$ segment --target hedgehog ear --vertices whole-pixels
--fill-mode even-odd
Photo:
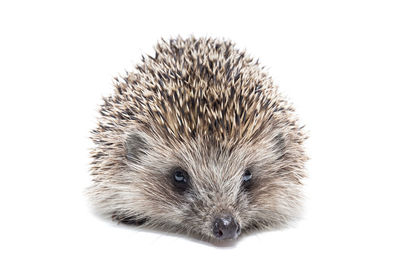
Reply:
[[[138,133],[139,132],[135,132],[130,134],[129,134],[125,142],[126,158],[130,161],[136,163],[140,160],[141,154],[142,156],[145,152],[148,146],[148,144],[143,136]]]
[[[279,160],[280,159],[284,156],[284,155],[286,152],[286,138],[284,134],[282,133],[278,133],[273,139],[273,148]]]

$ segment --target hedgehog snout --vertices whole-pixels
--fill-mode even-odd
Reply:
[[[236,221],[232,215],[228,215],[224,214],[216,217],[213,224],[213,233],[216,238],[222,240],[232,239],[236,239],[240,234],[241,231],[239,223]]]

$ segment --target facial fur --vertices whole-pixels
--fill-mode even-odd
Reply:
[[[241,51],[237,50],[231,42],[204,38],[193,38],[186,39],[179,38],[157,43],[155,55],[145,57],[135,70],[115,80],[115,91],[113,95],[105,99],[101,108],[98,126],[91,134],[95,145],[91,153],[93,184],[89,190],[90,198],[101,213],[123,222],[143,225],[175,232],[182,232],[210,239],[226,239],[235,238],[242,232],[280,227],[297,218],[301,202],[301,181],[304,176],[304,164],[307,159],[303,147],[304,135],[292,108],[278,92],[270,77],[258,63]],[[218,218],[232,218],[234,231],[218,224]]]

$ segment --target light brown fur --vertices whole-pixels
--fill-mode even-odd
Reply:
[[[98,126],[93,132],[94,148],[92,152],[92,165],[93,185],[90,189],[90,197],[97,208],[104,214],[118,220],[144,224],[145,226],[192,234],[206,238],[213,238],[211,229],[214,216],[221,213],[231,213],[236,219],[244,232],[259,229],[269,229],[284,225],[298,217],[301,200],[301,179],[305,176],[304,164],[307,159],[303,147],[304,135],[294,114],[294,110],[278,92],[269,75],[252,59],[243,52],[236,49],[231,42],[204,38],[196,39],[192,37],[188,39],[179,38],[160,42],[156,47],[156,55],[145,57],[135,70],[116,80],[114,94],[104,100]],[[186,170],[191,178],[191,190],[184,194],[175,193],[170,181],[170,170],[178,166]],[[242,190],[242,174],[247,169],[251,169],[254,179],[251,190]]]

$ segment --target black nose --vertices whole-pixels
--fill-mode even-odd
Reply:
[[[232,216],[228,215],[224,215],[216,218],[214,222],[213,229],[213,233],[215,237],[222,240],[229,239],[236,239],[240,233],[240,227],[239,225]]]

